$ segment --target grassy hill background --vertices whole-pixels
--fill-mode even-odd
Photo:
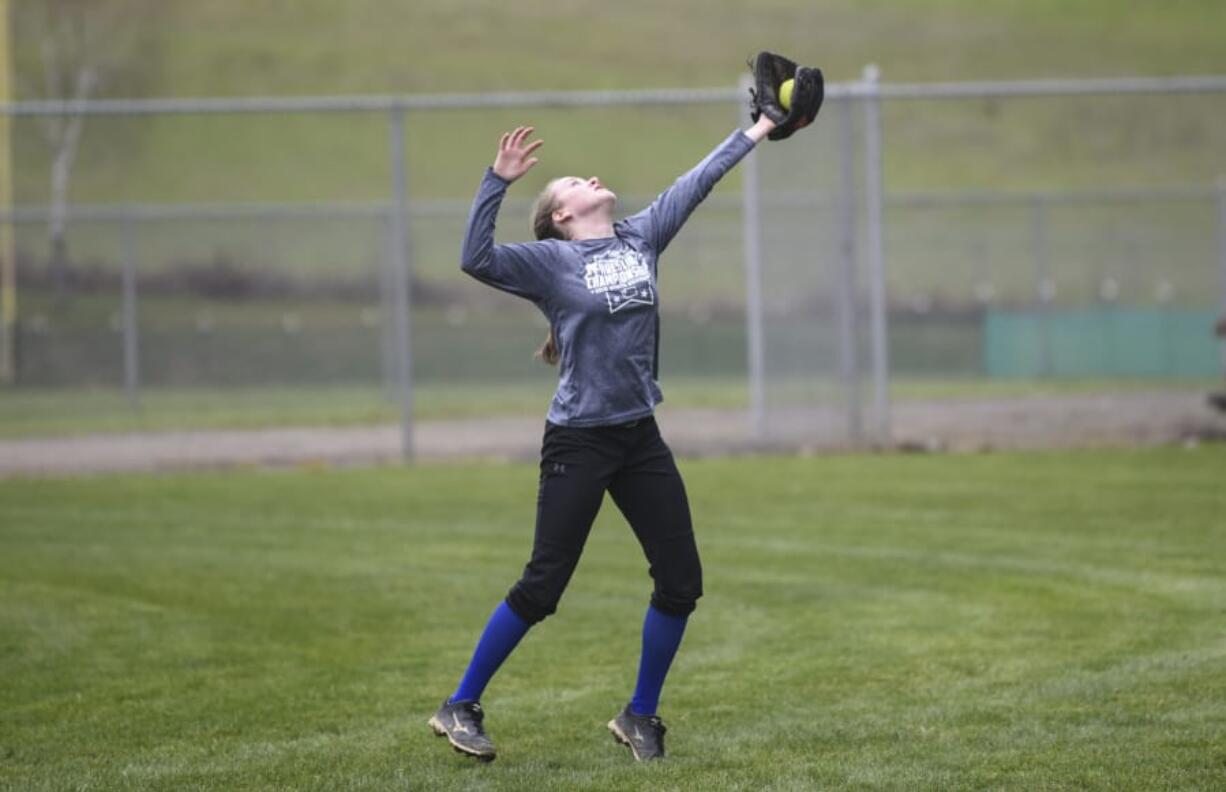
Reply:
[[[877,62],[893,80],[937,80],[1216,72],[1226,65],[1220,34],[1226,23],[1226,7],[1214,0],[826,0],[741,0],[622,0],[523,0],[514,4],[493,0],[346,0],[264,0],[258,2],[166,0],[157,33],[159,60],[148,92],[161,96],[364,93],[702,86],[725,85],[744,57],[760,48],[773,48],[823,66],[834,80],[855,77],[865,62]],[[106,94],[123,97],[125,85],[109,85]]]
[[[103,84],[101,95],[163,97],[412,93],[729,86],[751,52],[768,47],[822,67],[831,81],[855,79],[865,63],[876,62],[889,82],[1077,76],[1115,76],[1226,72],[1226,5],[1210,0],[1115,2],[1108,0],[835,0],[817,3],[797,0],[647,2],[442,0],[266,0],[259,2],[166,0],[138,54],[140,80],[117,78]],[[939,186],[1012,187],[1096,184],[1134,173],[1145,183],[1199,180],[1222,165],[1226,103],[1215,97],[993,103],[898,104],[887,109],[888,184],[897,189]],[[177,117],[91,120],[84,139],[72,197],[81,202],[382,200],[388,190],[385,119],[353,115]],[[501,129],[529,118],[548,140],[545,165],[524,182],[531,190],[558,172],[607,173],[625,193],[650,194],[711,146],[734,122],[727,106],[677,109],[435,113],[412,118],[409,135],[413,186],[417,195],[466,198]],[[31,119],[17,122],[18,197],[26,203],[46,198],[47,154]],[[17,29],[15,35],[19,95],[34,97],[41,69],[36,39]]]

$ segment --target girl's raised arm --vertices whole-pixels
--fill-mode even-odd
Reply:
[[[495,221],[507,187],[533,167],[539,160],[531,154],[543,144],[542,140],[524,143],[534,127],[518,127],[513,131],[502,134],[494,163],[486,172],[473,203],[461,249],[461,269],[476,279],[501,290],[535,301],[541,299],[550,290],[550,248],[542,242],[495,245]]]
[[[646,239],[658,254],[664,250],[697,206],[706,198],[717,182],[775,127],[774,122],[763,114],[751,128],[734,132],[693,168],[680,177],[645,209],[623,221],[628,229]]]

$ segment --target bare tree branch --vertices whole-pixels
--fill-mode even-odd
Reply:
[[[147,49],[140,45],[166,5],[160,0],[18,0],[16,7],[19,35],[37,44],[43,75],[42,98],[67,100],[63,113],[42,118],[43,135],[51,154],[48,235],[51,250],[50,266],[58,297],[66,297],[68,277],[67,230],[69,187],[85,124],[85,117],[72,104],[95,97],[112,74],[124,74],[130,84],[139,84],[139,76],[148,70]]]

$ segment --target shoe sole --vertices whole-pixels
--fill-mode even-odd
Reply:
[[[612,734],[615,741],[620,744],[629,747],[635,760],[640,762],[644,761],[640,756],[632,741],[625,734],[617,723],[616,718],[608,722],[607,726]]]
[[[496,757],[496,753],[481,753],[465,747],[455,741],[440,721],[436,717],[432,716],[427,723],[431,728],[437,737],[447,737],[449,743],[455,751],[462,754],[479,760],[483,762],[490,762],[494,761]]]

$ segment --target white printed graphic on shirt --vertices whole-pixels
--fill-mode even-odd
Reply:
[[[605,294],[611,314],[631,305],[654,305],[654,297],[649,269],[645,260],[637,251],[627,248],[619,248],[599,254],[586,262],[584,277],[585,284],[591,294]]]

